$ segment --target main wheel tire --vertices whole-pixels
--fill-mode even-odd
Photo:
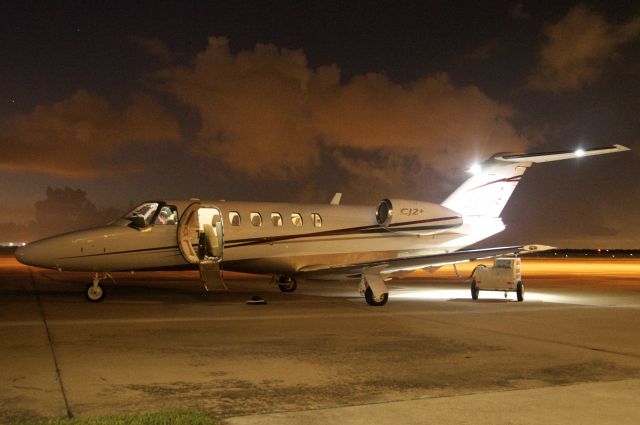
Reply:
[[[278,286],[281,291],[282,292],[289,293],[294,292],[297,288],[297,282],[295,278],[291,277],[285,277],[283,276],[278,279]]]
[[[106,294],[104,290],[101,285],[97,285],[95,288],[93,284],[88,284],[85,291],[85,296],[89,301],[94,302],[99,302],[103,300]]]
[[[479,296],[479,288],[475,279],[473,279],[471,285],[471,296],[473,300],[477,300]]]
[[[382,297],[379,301],[376,300],[370,287],[366,287],[368,288],[365,291],[365,299],[367,303],[368,304],[372,306],[382,306],[386,304],[388,300],[388,293],[384,293]]]
[[[524,298],[524,286],[522,282],[520,281],[519,281],[516,286],[517,301],[520,302],[522,302]]]

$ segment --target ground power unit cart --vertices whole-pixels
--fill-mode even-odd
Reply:
[[[518,257],[503,257],[494,259],[494,264],[490,267],[482,264],[477,266],[471,274],[471,295],[474,300],[478,299],[480,290],[487,291],[499,291],[505,293],[506,299],[508,292],[516,292],[518,302],[522,302],[524,298],[524,286],[521,279],[521,259]]]

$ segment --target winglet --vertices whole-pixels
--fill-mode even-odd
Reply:
[[[555,249],[558,247],[536,244],[532,244],[530,245],[526,245],[522,246],[521,251],[522,253],[526,253],[539,252]]]
[[[341,200],[342,194],[343,193],[337,192],[339,193],[335,193],[331,201],[330,200],[330,205],[339,205]]]

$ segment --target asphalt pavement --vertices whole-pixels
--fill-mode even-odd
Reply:
[[[85,417],[193,407],[228,423],[364,423],[499,423],[582,422],[639,423],[640,363],[640,261],[604,261],[583,263],[568,260],[523,262],[526,290],[524,303],[516,303],[514,294],[481,293],[479,301],[471,301],[468,288],[450,272],[391,281],[391,299],[385,307],[369,307],[357,292],[357,282],[300,282],[297,292],[285,295],[265,277],[228,276],[228,292],[204,292],[195,273],[157,273],[115,274],[117,284],[106,283],[107,298],[101,303],[89,303],[81,295],[90,275],[26,268],[5,255],[0,262],[0,423],[29,418]],[[245,302],[258,295],[267,302],[263,305],[249,305]]]

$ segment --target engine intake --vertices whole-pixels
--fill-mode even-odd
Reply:
[[[379,204],[376,211],[376,220],[379,225],[385,227],[395,230],[419,234],[428,234],[452,227],[458,227],[463,223],[460,214],[438,204],[431,203],[412,200],[396,199],[383,199]]]

